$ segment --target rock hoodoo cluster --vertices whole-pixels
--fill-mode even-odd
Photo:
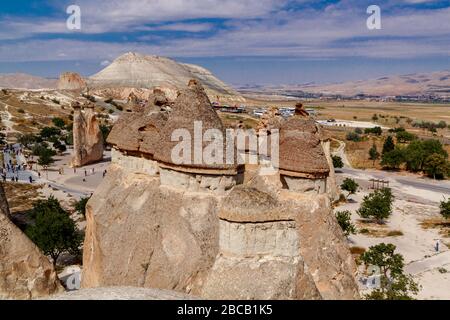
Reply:
[[[244,178],[248,173],[235,161],[229,164],[195,161],[195,152],[190,153],[193,162],[180,164],[173,161],[171,154],[176,144],[170,136],[175,129],[185,129],[194,138],[196,129],[194,122],[202,122],[201,134],[211,128],[223,133],[224,128],[201,85],[192,80],[188,87],[182,90],[173,104],[169,105],[161,92],[154,92],[148,106],[124,113],[112,130],[107,142],[113,146],[112,163],[104,180],[87,204],[87,227],[84,248],[82,286],[86,288],[112,286],[132,286],[173,290],[205,298],[230,299],[358,299],[358,291],[354,276],[356,269],[342,232],[332,213],[326,184],[330,169],[321,141],[320,133],[314,121],[298,116],[280,124],[280,171],[272,176],[257,175]]]
[[[74,111],[73,118],[73,142],[74,152],[71,164],[74,167],[80,167],[92,163],[97,162],[103,159],[104,144],[103,137],[99,124],[94,111],[94,106],[91,102],[84,105],[84,114],[82,111],[82,106],[77,102],[75,102],[71,105]]]
[[[5,299],[30,299],[44,297],[50,294],[57,293],[64,290],[59,283],[57,275],[52,264],[28,238],[25,234],[10,221],[8,205],[2,185],[0,185],[0,300]]]

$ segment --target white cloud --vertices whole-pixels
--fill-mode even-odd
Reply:
[[[356,56],[371,57],[414,57],[440,55],[450,56],[450,28],[448,24],[450,13],[450,8],[423,11],[408,9],[403,11],[389,12],[382,8],[382,30],[369,31],[366,26],[366,8],[354,0],[344,0],[321,11],[310,9],[289,12],[276,10],[284,1],[266,0],[261,1],[211,0],[182,0],[158,1],[121,1],[105,1],[103,7],[90,5],[88,1],[79,1],[82,9],[82,16],[91,21],[96,21],[91,24],[83,21],[84,32],[103,32],[112,28],[121,28],[133,26],[133,30],[148,31],[149,33],[140,37],[140,42],[131,42],[126,39],[114,43],[57,39],[49,40],[26,40],[13,43],[3,43],[0,47],[0,61],[61,60],[72,60],[95,59],[101,61],[111,61],[122,53],[130,51],[172,56],[279,56],[302,57],[318,59],[324,58]],[[195,35],[179,39],[165,39],[151,31],[163,30],[196,33],[214,29],[213,23],[187,23],[185,18],[216,17],[236,17],[226,22],[226,29],[219,30],[212,37],[202,38]],[[36,26],[23,22],[10,24],[23,34],[28,28],[37,33],[48,32],[53,33],[61,27],[59,23],[44,20]],[[168,22],[150,27],[144,25],[148,22],[159,20]],[[0,31],[0,39],[9,33]],[[63,51],[67,56],[57,56]],[[105,13],[99,18],[100,10]],[[174,22],[178,18],[183,21]],[[60,33],[67,33],[67,29]]]
[[[102,62],[101,60],[100,66],[106,67],[107,66],[112,63],[108,60],[103,60]]]

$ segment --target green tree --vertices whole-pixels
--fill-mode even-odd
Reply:
[[[373,161],[373,165],[375,165],[375,161],[379,159],[380,157],[380,153],[379,153],[375,144],[374,142],[370,150],[369,151],[369,159]]]
[[[58,117],[54,117],[53,119],[52,117],[52,121],[55,126],[61,129],[65,127],[65,125],[66,125],[64,120],[63,119]]]
[[[404,150],[404,153],[406,165],[407,170],[414,171],[418,171],[422,170],[425,159],[426,151],[425,153],[423,141],[418,140],[414,140],[416,141],[412,141]]]
[[[46,200],[40,200],[35,203],[31,212],[35,222],[27,227],[25,231],[28,236],[44,253],[52,258],[55,266],[58,258],[62,253],[67,252],[77,255],[80,251],[79,248],[82,242],[82,238],[76,228],[74,221],[70,218],[68,213],[62,208],[58,200],[52,196]]]
[[[450,172],[449,165],[447,158],[440,154],[435,153],[427,157],[424,163],[424,171],[429,175],[427,176],[433,177],[433,179],[439,178],[443,178]]]
[[[382,155],[381,164],[383,166],[390,169],[397,169],[405,162],[405,158],[403,150],[398,147],[397,146],[394,150],[387,152]]]
[[[445,219],[449,219],[450,217],[450,197],[449,199],[441,201],[440,206],[440,213]]]
[[[56,161],[53,158],[53,154],[52,150],[48,149],[44,149],[39,153],[38,164],[41,166],[46,167],[50,165]]]
[[[382,152],[383,156],[384,154],[391,151],[395,149],[395,145],[392,137],[390,136],[388,136],[385,141],[383,147]]]
[[[384,189],[377,190],[368,195],[364,196],[363,201],[360,208],[357,212],[362,218],[366,218],[375,219],[379,223],[383,223],[392,213],[392,209],[393,205],[394,197],[390,188],[382,188]]]
[[[406,131],[399,131],[401,132],[397,132],[396,137],[397,137],[397,141],[401,143],[406,143],[417,139],[417,136],[413,134]]]
[[[382,130],[381,127],[377,126],[373,128],[366,128],[364,132],[367,134],[372,134],[380,136],[382,134]]]
[[[347,140],[350,141],[357,142],[361,141],[361,138],[359,134],[355,132],[349,132],[346,137]]]
[[[419,288],[410,275],[405,275],[403,270],[404,266],[404,260],[403,256],[395,252],[396,245],[382,243],[375,246],[370,247],[369,250],[362,254],[360,258],[366,267],[375,266],[380,269],[380,284],[379,288],[374,289],[371,293],[365,296],[368,300],[409,300],[413,299],[410,295],[417,295]]]
[[[89,202],[90,197],[82,197],[81,199],[74,204],[74,210],[80,214],[82,214],[85,218],[86,214],[86,207],[88,200]]]
[[[65,144],[71,146],[69,145],[73,145],[73,131],[70,131],[65,135],[64,140]]]
[[[18,142],[27,148],[30,148],[33,144],[38,142],[38,140],[39,140],[37,136],[33,134],[23,134],[18,138]]]
[[[347,211],[337,211],[335,215],[338,222],[345,235],[345,236],[349,236],[351,234],[356,234],[356,228],[352,222],[351,221],[351,215],[350,211],[346,210]]]
[[[59,128],[53,127],[43,127],[40,132],[40,136],[45,140],[49,139],[51,137],[55,136],[60,135],[61,131]]]
[[[347,198],[351,195],[356,193],[357,190],[359,186],[357,182],[350,178],[346,178],[340,186],[343,191],[347,191],[348,193]]]
[[[344,165],[341,157],[337,156],[332,156],[332,160],[334,168],[343,168]]]

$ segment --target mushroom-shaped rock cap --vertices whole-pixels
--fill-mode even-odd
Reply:
[[[140,112],[133,112],[129,113],[122,113],[119,119],[113,127],[106,141],[119,149],[124,151],[139,152],[152,156],[157,148],[160,138],[160,133],[167,119],[166,113],[160,112],[152,112],[148,113]]]
[[[157,148],[160,138],[160,132],[164,126],[167,119],[167,113],[160,110],[167,103],[167,99],[163,91],[156,89],[149,95],[149,106],[143,106],[138,103],[134,93],[130,93],[129,100],[133,105],[129,112],[122,113],[119,119],[112,129],[108,137],[107,142],[124,151],[139,152],[152,156]]]
[[[286,213],[289,211],[283,210],[279,202],[269,194],[252,187],[240,185],[235,187],[224,200],[220,211],[219,212],[219,218],[225,220],[235,222],[252,222],[256,223],[261,222],[265,222],[281,220],[289,220],[292,218]]]
[[[217,114],[211,106],[211,103],[202,86],[195,80],[191,80],[187,88],[182,90],[175,101],[172,111],[162,131],[158,149],[153,157],[163,165],[174,166],[180,171],[195,172],[202,172],[214,174],[215,171],[220,171],[221,174],[235,174],[237,168],[235,159],[232,164],[226,164],[226,151],[224,147],[226,138],[224,126]],[[221,135],[222,141],[219,145],[218,139],[212,139],[212,142],[204,140],[204,136],[205,132],[210,129],[216,129],[216,133]],[[184,161],[177,161],[172,158],[172,150],[182,143],[187,143],[184,145],[190,145],[190,156],[189,149],[180,151],[180,153],[175,153]],[[209,160],[201,155],[211,149],[221,150],[222,155],[216,158],[212,157]],[[177,141],[172,141],[172,134],[176,133],[180,133],[184,129],[186,136],[181,138],[176,134],[175,140],[179,138]],[[195,135],[194,126],[197,126],[199,134]],[[194,141],[201,135],[203,141]],[[197,144],[201,148],[194,148]],[[213,145],[218,148],[212,148]]]
[[[281,173],[285,175],[313,177],[320,176],[327,176],[330,170],[325,153],[322,147],[320,139],[320,133],[314,120],[310,119],[306,119],[295,116],[283,124],[280,130],[280,165]]]

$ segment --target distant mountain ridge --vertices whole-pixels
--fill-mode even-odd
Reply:
[[[278,94],[283,94],[283,92],[302,91],[308,93],[331,95],[354,96],[362,94],[372,96],[410,96],[431,95],[441,97],[450,97],[450,71],[446,70],[437,72],[387,76],[374,79],[354,81],[332,84],[321,85],[315,84],[305,84],[295,85],[275,86],[265,87],[264,90],[274,92]]]
[[[56,88],[57,83],[57,79],[49,79],[28,74],[22,73],[9,73],[5,74],[0,74],[0,88],[11,89],[22,89],[29,90],[48,89],[52,89]]]

